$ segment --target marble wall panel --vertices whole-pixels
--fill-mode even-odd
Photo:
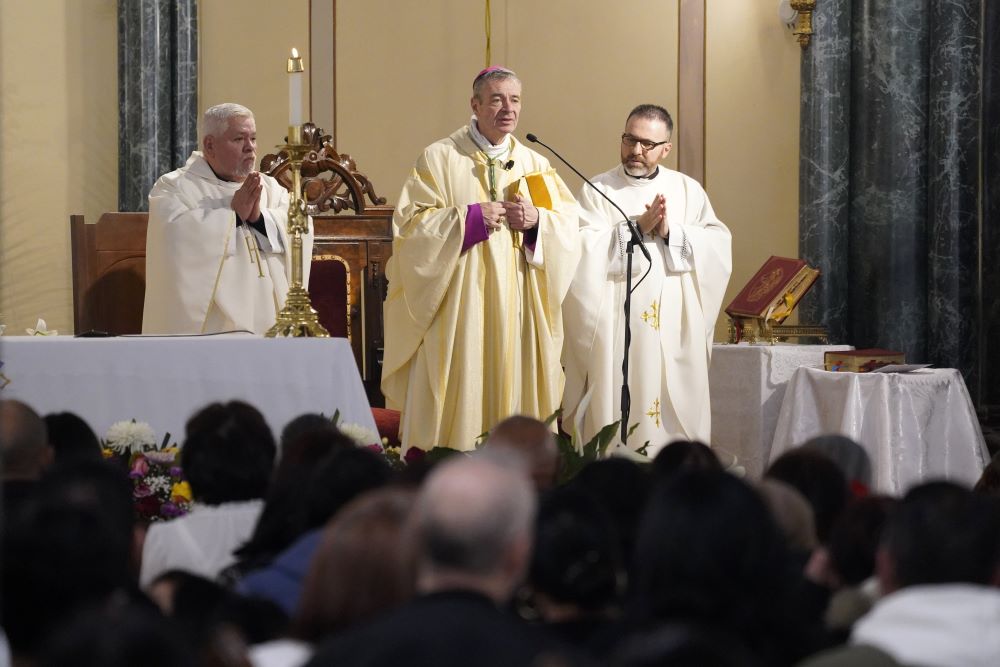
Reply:
[[[118,3],[119,49],[119,211],[147,210],[147,195],[157,177],[183,164],[197,144],[197,0],[137,0]]]
[[[855,3],[852,30],[852,88],[849,298],[851,343],[859,347],[880,347],[904,351],[910,361],[926,360],[927,284],[927,182],[928,62],[930,15],[928,2],[910,0],[888,3],[881,0],[861,0]]]
[[[851,0],[830,0],[818,4],[813,20],[815,33],[809,47],[803,51],[800,117],[800,181],[799,190],[800,230],[799,237],[800,257],[821,270],[821,278],[800,306],[800,322],[808,324],[822,324],[828,327],[832,342],[848,342],[848,222],[850,183],[849,156],[851,49]]]
[[[1000,409],[1000,322],[1000,3],[990,0],[984,3],[982,34],[983,38],[982,61],[983,65],[982,122],[982,178],[981,259],[981,282],[979,291],[981,320],[980,330],[980,402]]]
[[[926,360],[938,366],[959,368],[972,388],[977,385],[977,330],[976,311],[979,241],[980,69],[980,3],[968,0],[937,0],[931,4],[928,130],[928,347]]]

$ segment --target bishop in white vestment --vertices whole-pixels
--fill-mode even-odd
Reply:
[[[564,381],[560,360],[563,336],[561,305],[578,260],[578,229],[575,200],[547,160],[512,137],[520,108],[521,84],[512,71],[489,67],[475,79],[471,123],[428,147],[419,158],[400,195],[393,221],[393,254],[386,267],[390,290],[384,305],[385,339],[382,387],[388,407],[401,410],[401,441],[404,448],[445,446],[465,450],[473,448],[478,437],[515,413],[545,419],[559,408]]]
[[[704,190],[695,180],[658,164],[671,149],[672,120],[663,108],[644,104],[631,112],[622,139],[622,164],[592,179],[595,185],[637,222],[643,233],[643,243],[652,258],[652,266],[637,247],[633,257],[633,291],[630,318],[632,337],[629,364],[630,413],[628,447],[635,451],[647,443],[650,457],[671,440],[688,439],[710,443],[711,430],[708,372],[715,324],[731,272],[731,237],[728,229],[716,216]],[[564,306],[566,338],[563,357],[566,373],[563,427],[587,443],[602,427],[619,420],[624,341],[625,251],[630,235],[622,216],[601,196],[585,185],[579,195],[582,257]]]

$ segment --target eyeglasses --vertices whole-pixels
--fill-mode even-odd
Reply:
[[[638,144],[640,145],[642,150],[644,153],[662,145],[669,143],[669,140],[658,142],[654,142],[638,138],[627,133],[623,133],[621,139],[623,144],[630,148],[634,148]]]

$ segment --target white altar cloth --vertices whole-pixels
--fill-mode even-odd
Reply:
[[[990,458],[975,411],[961,374],[956,369],[927,369],[904,373],[867,373],[829,372],[812,368],[798,369],[789,382],[775,431],[771,459],[817,435],[837,433],[853,438],[865,448],[871,458],[874,491],[896,495],[904,493],[913,485],[927,480],[944,478],[970,486],[976,482]]]
[[[342,422],[356,424],[376,433],[376,427],[348,340],[341,338],[286,338],[268,339],[246,334],[228,334],[209,336],[162,337],[74,338],[66,336],[0,336],[0,372],[10,381],[0,392],[0,398],[19,399],[41,414],[69,410],[83,417],[101,438],[114,421],[134,419],[148,422],[161,440],[168,431],[176,443],[182,443],[185,423],[195,411],[214,401],[244,400],[260,410],[277,438],[287,421],[305,412],[320,412],[330,416],[339,409]]]
[[[844,345],[826,345],[780,344],[770,345],[741,343],[737,344],[714,344],[710,371],[710,384],[712,415],[712,447],[719,455],[724,465],[730,465],[735,457],[737,464],[744,468],[749,479],[760,479],[769,460],[772,441],[787,383],[797,369],[802,366],[823,366],[825,351],[839,351],[853,349]]]

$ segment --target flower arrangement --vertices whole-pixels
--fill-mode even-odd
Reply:
[[[133,501],[137,519],[147,522],[163,521],[183,515],[190,511],[192,499],[190,486],[184,478],[178,461],[179,449],[176,445],[169,445],[170,433],[166,434],[159,446],[153,430],[146,422],[138,422],[134,420],[115,422],[108,430],[103,442],[103,453],[106,459],[113,460],[125,468],[133,484]]]

